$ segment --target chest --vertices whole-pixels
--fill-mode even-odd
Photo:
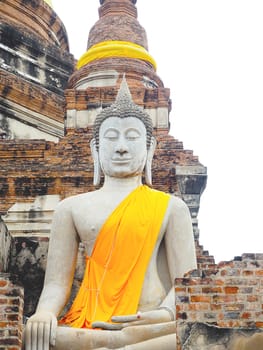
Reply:
[[[79,236],[80,240],[83,244],[87,255],[91,255],[93,248],[94,244],[101,229],[104,224],[114,211],[123,199],[121,195],[116,195],[114,196],[97,196],[86,202],[81,204],[79,207],[75,207],[72,212],[74,224],[77,232]]]

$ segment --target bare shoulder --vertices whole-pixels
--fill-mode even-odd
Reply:
[[[182,215],[184,212],[185,214],[189,213],[189,209],[187,205],[181,198],[177,196],[171,195],[169,206],[170,214],[178,215]]]
[[[175,231],[179,231],[181,232],[187,230],[191,230],[192,225],[192,221],[190,211],[187,205],[181,198],[177,196],[172,195],[171,194],[165,222],[165,229],[166,235],[174,235]]]
[[[80,194],[68,197],[59,202],[59,203],[55,211],[57,212],[66,211],[72,211],[72,209],[77,207],[82,203],[90,200],[94,192],[89,192],[81,194]]]

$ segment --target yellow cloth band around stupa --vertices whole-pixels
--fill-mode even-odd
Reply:
[[[155,61],[145,48],[137,44],[131,42],[121,41],[105,41],[94,45],[88,49],[88,51],[81,57],[77,63],[77,69],[79,69],[85,65],[95,60],[100,59],[112,57],[122,57],[140,59],[148,62],[152,64],[155,70],[156,68],[156,63]]]

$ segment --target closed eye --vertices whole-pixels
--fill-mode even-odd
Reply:
[[[104,135],[104,138],[108,139],[113,141],[114,140],[118,139],[119,135],[119,132],[117,130],[113,129],[110,129],[106,131]]]
[[[136,129],[130,129],[126,131],[126,135],[125,135],[127,140],[135,140],[141,137],[141,133]]]

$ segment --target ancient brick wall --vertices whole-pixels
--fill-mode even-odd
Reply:
[[[20,350],[22,346],[22,330],[23,308],[23,288],[19,286],[14,282],[11,281],[9,274],[0,273],[0,350]]]
[[[210,255],[208,250],[205,250],[203,246],[199,244],[199,242],[197,239],[196,244],[196,249],[197,265],[199,270],[215,269],[216,268],[215,261],[214,257]]]
[[[89,144],[92,137],[92,130],[68,130],[67,135],[57,144],[41,140],[8,140],[0,141],[0,155],[1,159],[0,180],[0,212],[5,213],[11,205],[18,201],[32,201],[36,195],[59,194],[63,198],[83,192],[93,190],[93,164]],[[192,151],[184,150],[181,142],[166,134],[157,134],[158,144],[153,163],[153,186],[166,192],[173,193],[179,192],[176,176],[176,165],[187,166],[194,168],[200,166],[198,158],[194,156]],[[206,174],[200,174],[201,181],[200,186],[204,186],[206,179]],[[186,183],[185,190],[190,191]]]
[[[90,159],[89,144],[90,136],[83,133],[81,138],[78,133],[73,135],[69,134],[57,144],[41,140],[8,140],[0,141],[0,153],[1,159],[0,180],[0,212],[5,213],[11,205],[18,201],[32,201],[37,195],[56,194],[61,194],[63,198],[72,195],[82,192],[87,190],[87,185],[92,186],[92,171],[93,163]]]
[[[66,31],[61,21],[51,7],[41,0],[2,0],[1,4],[0,21],[0,36],[1,40],[0,55],[0,127],[5,138],[12,139],[44,138],[48,140],[56,141],[64,135],[64,92],[69,77],[74,69],[75,59],[69,52],[68,41]]]
[[[208,345],[210,340],[214,339],[209,332],[221,329],[222,337],[224,336],[223,328],[229,337],[229,329],[235,329],[240,331],[245,330],[251,333],[263,330],[263,254],[243,254],[242,257],[236,257],[233,261],[225,262],[212,266],[208,269],[192,271],[184,278],[176,279],[175,285],[176,301],[176,316],[178,333],[184,345],[191,337],[197,339],[202,333],[196,324],[202,324],[211,327],[206,330]],[[189,331],[196,328],[200,331]],[[226,343],[230,344],[231,336]],[[188,349],[186,346],[181,348]]]
[[[63,114],[64,98],[60,96],[22,79],[16,75],[5,71],[1,69],[0,84],[0,96],[6,101],[2,104],[5,104],[8,108],[8,104],[7,100],[19,104],[25,108],[27,108],[32,112],[38,112],[63,124]]]
[[[36,35],[40,37],[46,42],[53,45],[59,45],[64,50],[68,50],[69,47],[67,35],[63,24],[60,19],[50,6],[47,5],[44,1],[32,0],[3,0],[1,3],[1,16],[9,20],[14,26],[17,25],[21,26],[26,33],[36,33]]]

